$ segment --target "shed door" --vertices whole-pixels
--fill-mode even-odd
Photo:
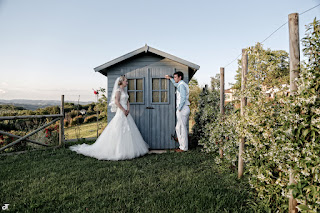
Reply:
[[[148,68],[138,69],[128,73],[126,75],[129,81],[128,90],[130,105],[130,111],[144,139],[152,149],[169,149],[177,147],[175,143],[170,136],[175,134],[175,89],[171,82],[163,77],[166,75],[170,75],[174,72],[173,68],[162,68],[158,67],[156,68]]]

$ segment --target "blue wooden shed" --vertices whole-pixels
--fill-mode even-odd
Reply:
[[[108,101],[110,98],[114,83],[117,77],[124,74],[128,80],[127,91],[129,95],[130,107],[130,112],[138,127],[144,139],[152,149],[171,149],[177,147],[171,136],[175,133],[176,116],[175,112],[176,108],[175,103],[175,88],[171,82],[163,77],[166,75],[173,75],[174,72],[179,71],[184,72],[184,80],[187,84],[192,77],[200,67],[200,66],[146,45],[145,46],[117,58],[99,66],[93,69],[108,77]],[[108,123],[114,116],[114,112],[113,114],[108,106]]]

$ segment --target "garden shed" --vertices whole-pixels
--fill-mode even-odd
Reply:
[[[156,49],[146,45],[140,48],[94,68],[95,72],[99,72],[108,78],[108,101],[110,98],[115,80],[121,75],[126,75],[128,82],[127,91],[129,95],[130,107],[130,113],[135,121],[144,139],[152,149],[168,149],[177,148],[172,137],[175,133],[176,114],[175,113],[176,108],[175,95],[175,88],[171,82],[163,77],[166,75],[173,75],[174,72],[179,71],[184,72],[184,80],[187,84],[192,77],[200,67],[195,64]],[[108,122],[115,116],[108,106]]]

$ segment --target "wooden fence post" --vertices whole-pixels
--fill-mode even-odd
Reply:
[[[293,13],[288,15],[289,35],[289,46],[290,68],[290,95],[295,95],[297,91],[297,85],[295,81],[295,79],[299,76],[300,68],[300,56],[299,35],[299,14],[297,13]],[[290,191],[289,206],[289,213],[293,213],[298,212],[297,207],[296,209],[297,203],[297,201],[293,198],[292,191]],[[294,175],[292,170],[290,170],[289,175],[289,184],[295,184]]]
[[[224,91],[225,93],[224,80],[224,68],[222,67],[220,67],[220,106],[221,120],[225,119],[224,118],[225,108],[225,97],[224,99],[225,94]],[[223,158],[223,150],[220,146],[219,150],[220,158]],[[221,143],[220,145],[222,145],[222,140]]]
[[[220,67],[220,112],[223,116],[225,112],[224,105],[226,104],[224,103],[225,99],[224,95],[225,91],[223,90],[225,90],[224,83],[224,68],[222,67]]]
[[[248,55],[246,51],[246,49],[242,49],[242,64],[241,83],[241,90],[242,92],[245,90],[246,86],[246,77],[248,69]],[[244,167],[243,163],[243,159],[242,155],[244,151],[244,145],[245,139],[243,136],[240,140],[239,148],[238,165],[238,178],[241,178],[243,175],[243,169]],[[247,104],[247,98],[245,97],[241,97],[241,109],[240,113],[242,117],[244,114],[244,108]]]
[[[300,55],[299,34],[299,14],[297,13],[291,13],[293,14],[289,14],[288,19],[289,19],[288,24],[289,22],[289,47],[290,67],[290,91],[291,95],[295,94],[297,90],[297,83],[296,85],[295,80],[299,75],[300,67],[299,69],[300,63]]]
[[[63,117],[60,118],[59,133],[59,146],[65,145],[64,141],[64,95],[61,96],[61,101],[60,114],[63,115]]]

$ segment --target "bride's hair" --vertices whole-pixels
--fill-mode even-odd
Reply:
[[[125,75],[124,75],[120,76],[120,78],[118,84],[121,85],[122,85],[122,82],[126,79]]]

